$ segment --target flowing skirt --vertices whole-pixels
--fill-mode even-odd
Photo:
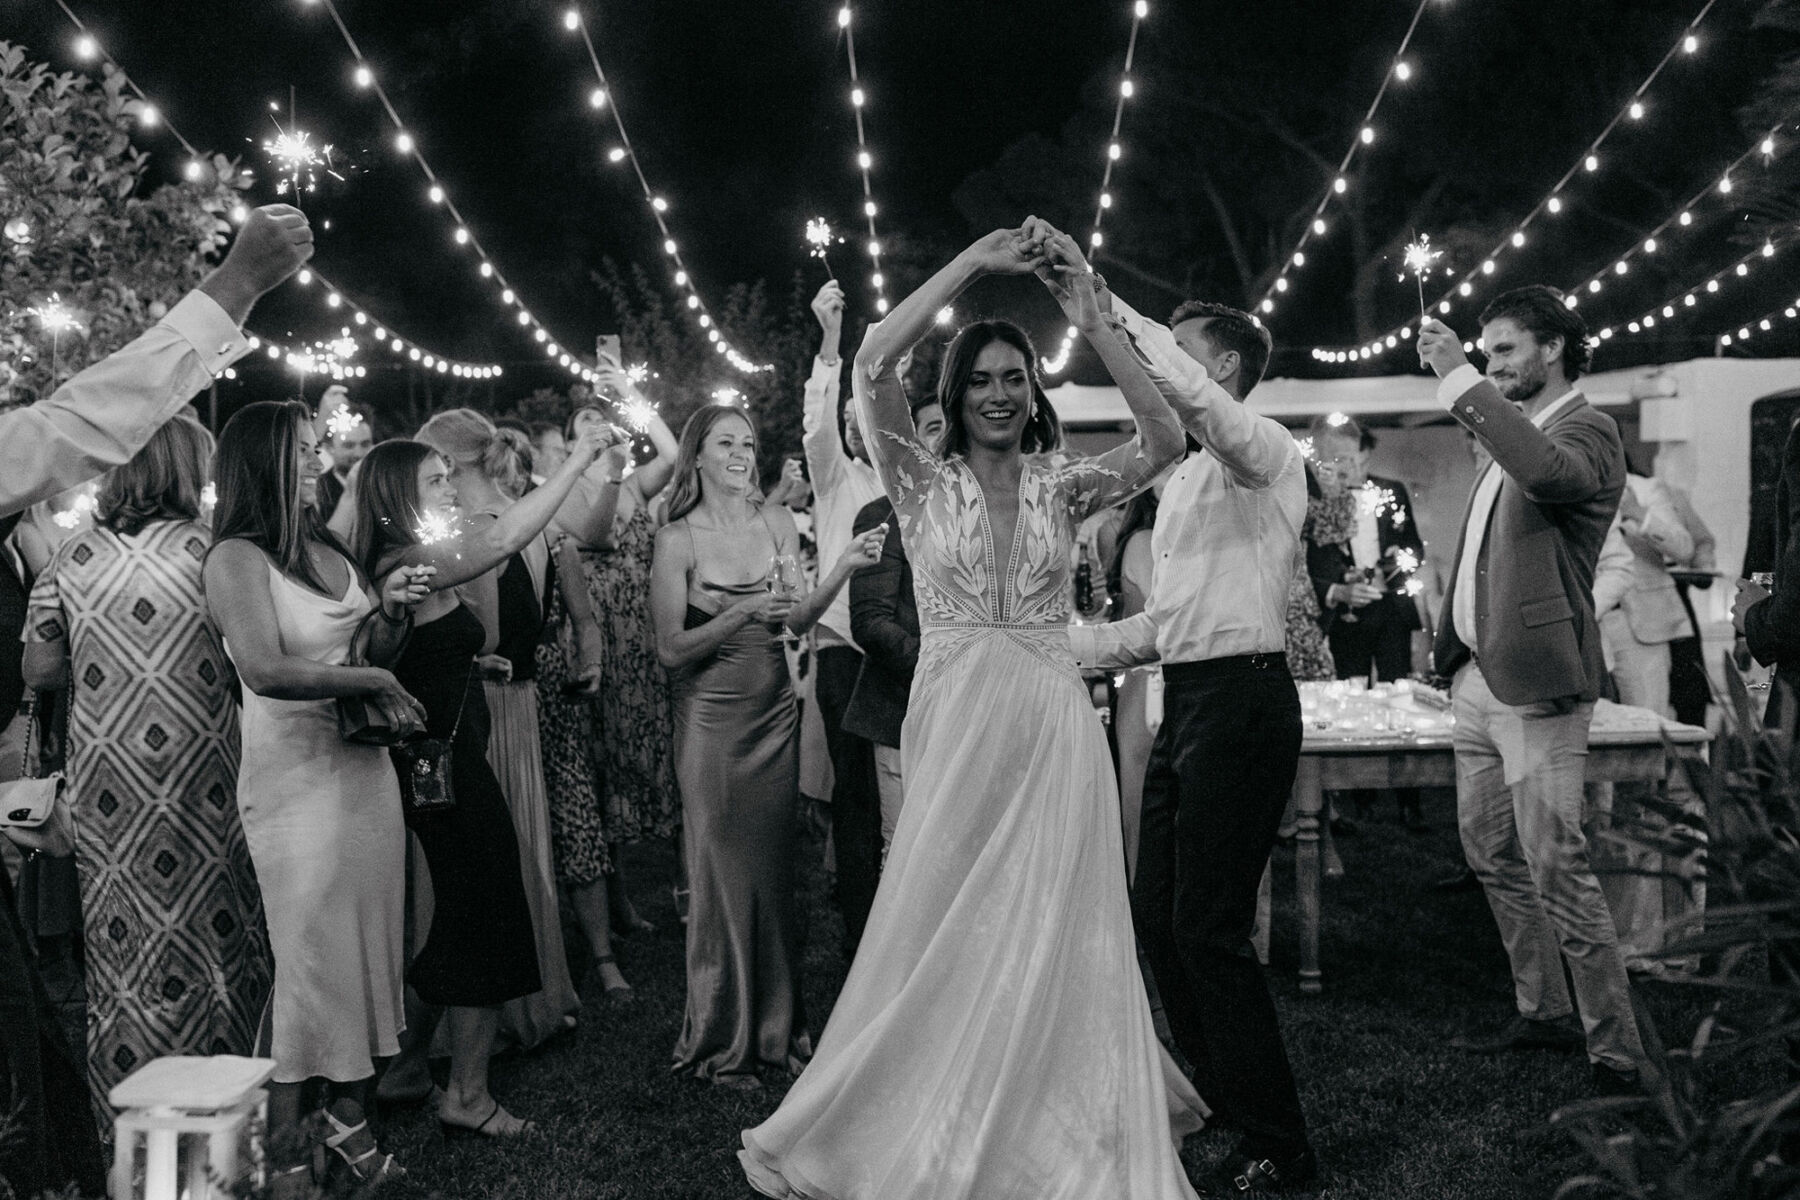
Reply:
[[[569,971],[562,933],[552,858],[550,817],[542,763],[537,685],[533,681],[484,684],[491,717],[488,756],[510,808],[520,849],[521,869],[535,934],[542,989],[504,1004],[500,1018],[500,1038],[526,1050],[575,1025],[581,1005]]]
[[[1199,1127],[1205,1107],[1157,1041],[1136,958],[1113,773],[1102,729],[1069,658],[1065,630],[1038,626],[930,630],[925,633],[902,746],[906,801],[863,943],[812,1062],[770,1120],[744,1134],[740,1157],[752,1186],[767,1196],[813,1200],[1187,1200],[1193,1196],[1178,1157],[1179,1137]]]

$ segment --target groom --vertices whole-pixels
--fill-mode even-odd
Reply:
[[[1217,1168],[1214,1186],[1228,1195],[1274,1192],[1307,1182],[1317,1169],[1272,1001],[1250,943],[1259,885],[1296,772],[1302,736],[1298,695],[1285,658],[1285,613],[1307,498],[1301,451],[1283,425],[1247,411],[1242,399],[1261,379],[1272,349],[1269,334],[1242,311],[1192,300],[1178,307],[1165,328],[1114,299],[1110,301],[1141,359],[1189,433],[1189,455],[1165,489],[1152,539],[1154,585],[1144,613],[1122,622],[1071,628],[1074,655],[1082,666],[1120,667],[1162,660],[1166,713],[1147,769],[1133,907],[1135,930],[1150,962],[1175,1041],[1194,1068],[1194,1084],[1219,1121],[1237,1126],[1243,1141]]]

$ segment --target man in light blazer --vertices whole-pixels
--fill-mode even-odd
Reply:
[[[1665,486],[1653,478],[1628,473],[1618,515],[1603,548],[1595,583],[1595,603],[1610,669],[1622,703],[1647,708],[1665,717],[1674,717],[1670,699],[1671,643],[1695,633],[1667,563],[1687,561],[1694,552],[1694,542]]]
[[[1494,1037],[1457,1039],[1463,1049],[1487,1053],[1538,1048],[1576,1050],[1585,1042],[1597,1091],[1610,1095],[1637,1093],[1645,1060],[1614,922],[1591,864],[1581,822],[1588,733],[1606,669],[1593,595],[1597,559],[1617,511],[1627,471],[1616,423],[1589,404],[1575,384],[1591,353],[1585,324],[1559,291],[1535,285],[1502,294],[1481,316],[1487,379],[1468,363],[1458,336],[1438,320],[1425,321],[1419,340],[1420,359],[1440,376],[1439,399],[1493,458],[1473,488],[1438,626],[1434,655],[1438,673],[1453,677],[1459,830],[1466,857],[1483,885],[1511,963],[1518,1014]],[[1582,1031],[1575,1030],[1562,961],[1567,961],[1580,1011]]]

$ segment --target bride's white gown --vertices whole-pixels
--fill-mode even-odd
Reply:
[[[1154,468],[1128,447],[1060,467],[1028,461],[1020,485],[1018,526],[1009,554],[997,560],[980,485],[963,460],[940,461],[890,432],[871,440],[912,564],[923,640],[903,736],[905,803],[865,936],[814,1057],[773,1116],[743,1136],[742,1162],[751,1184],[764,1195],[819,1200],[1174,1200],[1194,1197],[1176,1154],[1181,1136],[1201,1125],[1202,1102],[1158,1043],[1137,963],[1125,874],[1116,785],[1104,733],[1067,648],[1068,574],[1076,524],[1147,485]]]

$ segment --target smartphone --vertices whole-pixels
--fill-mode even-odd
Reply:
[[[615,334],[600,334],[596,340],[596,353],[599,358],[616,366],[622,365],[621,335]]]

